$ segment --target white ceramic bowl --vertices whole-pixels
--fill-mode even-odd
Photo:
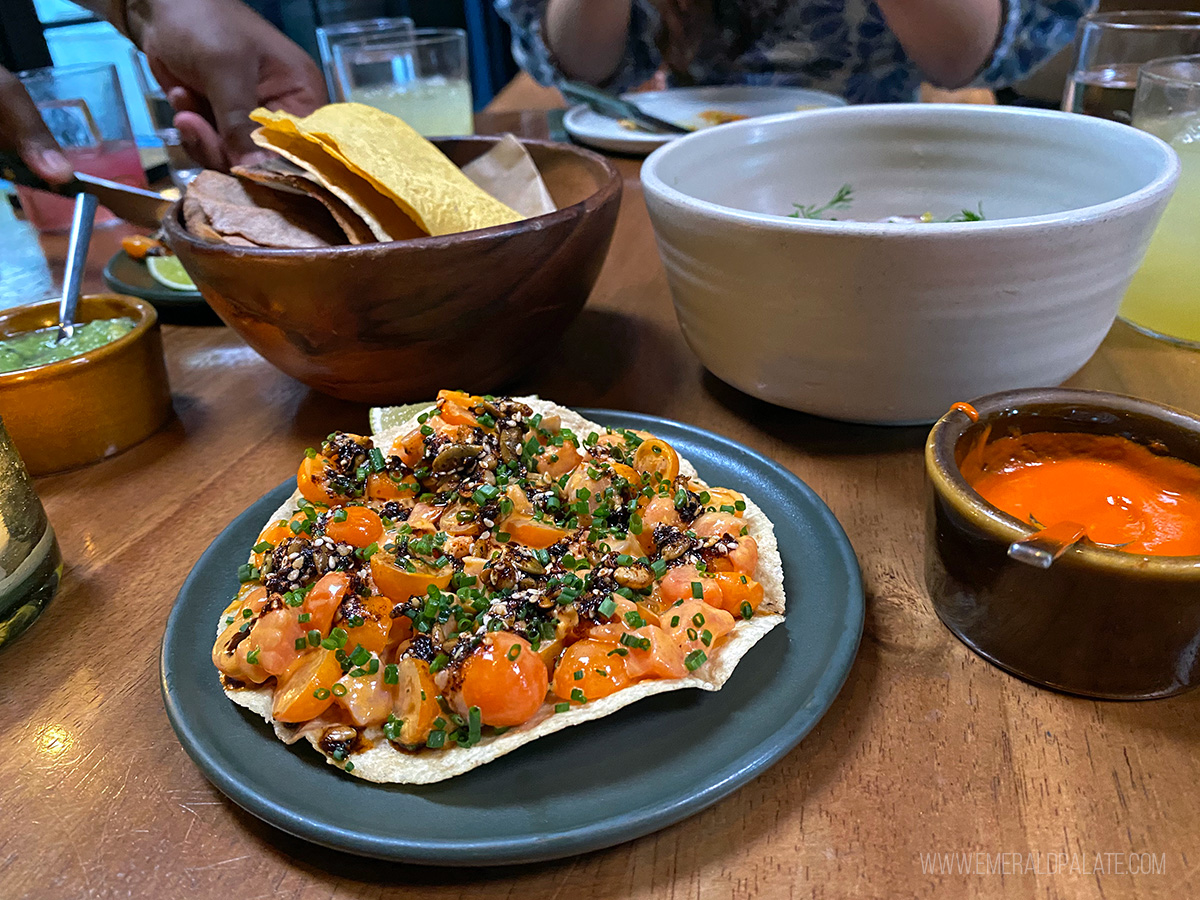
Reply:
[[[1103,340],[1179,175],[1178,157],[1163,141],[1128,126],[1076,114],[987,106],[902,104],[807,111],[735,123],[681,138],[652,153],[642,169],[642,184],[682,331],[707,369],[730,385],[772,403],[841,420],[893,424],[934,421],[954,402],[1000,391],[1059,384],[1080,368]],[[855,192],[849,215],[868,222],[788,219],[794,204],[821,205],[847,182]],[[986,222],[887,225],[869,220],[930,211],[940,218],[982,204]]]

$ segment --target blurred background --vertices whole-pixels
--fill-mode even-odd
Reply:
[[[379,17],[409,16],[418,27],[455,27],[467,30],[474,108],[481,109],[518,71],[510,53],[510,32],[493,10],[490,0],[276,0],[258,0],[252,5],[317,59],[316,27]],[[3,0],[3,16],[0,20],[0,62],[12,71],[95,62],[108,62],[117,66],[128,110],[139,145],[152,149],[160,146],[137,84],[130,52],[132,44],[113,27],[69,0]]]

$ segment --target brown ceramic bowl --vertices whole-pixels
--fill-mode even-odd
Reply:
[[[559,209],[553,213],[510,224],[453,235],[313,250],[248,249],[202,240],[184,229],[177,204],[163,223],[170,243],[211,307],[255,349],[284,372],[321,391],[345,399],[381,404],[431,398],[439,388],[454,387],[478,393],[492,390],[553,350],[555,342],[583,307],[604,261],[614,228],[622,183],[616,169],[600,155],[570,145],[524,140]],[[460,167],[488,150],[499,138],[476,137],[435,142]]]
[[[136,328],[115,341],[73,358],[41,366],[0,374],[0,415],[30,474],[39,475],[74,468],[114,455],[146,438],[164,424],[172,409],[158,321],[154,307],[142,300],[118,294],[99,294],[81,297],[77,313],[78,322],[120,317],[133,318]],[[0,314],[0,337],[57,324],[58,300],[11,308]]]
[[[968,484],[958,468],[967,449],[990,426],[989,441],[1014,432],[1056,431],[1119,435],[1200,466],[1200,418],[1138,399],[1102,392],[1059,389],[1034,389],[995,394],[973,401],[980,418],[974,423],[964,412],[951,411],[934,426],[926,445],[926,472],[930,488],[926,543],[926,583],[939,618],[958,638],[986,659],[1023,678],[1059,690],[1098,698],[1141,699],[1170,696],[1195,687],[1200,677],[1200,557],[1142,556],[1080,543],[1044,570],[1008,558],[1008,544],[1033,533],[1035,529],[985,502]]]

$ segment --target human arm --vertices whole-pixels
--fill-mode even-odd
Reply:
[[[876,0],[889,27],[896,36],[907,55],[930,81],[942,87],[955,88],[965,85],[985,66],[997,44],[1001,29],[1003,6],[1001,0]]]
[[[588,81],[614,91],[624,90],[643,83],[654,75],[662,61],[654,40],[660,23],[657,12],[648,0],[527,0],[494,0],[496,11],[511,25],[513,36],[513,54],[521,68],[543,84],[552,84],[561,77]],[[604,54],[593,53],[586,45],[592,42],[586,25],[596,13],[611,26],[624,15],[624,23],[615,39],[609,31]],[[549,18],[553,7],[554,11],[556,36],[551,38]],[[569,46],[572,39],[580,41],[583,46],[573,49]],[[586,12],[585,18],[572,18],[572,12]]]
[[[127,0],[116,22],[147,55],[152,71],[176,110],[175,124],[190,155],[205,166],[222,169],[251,160],[260,153],[249,137],[255,126],[247,114],[259,105],[305,116],[326,101],[324,84],[317,66],[299,46],[238,0]]]

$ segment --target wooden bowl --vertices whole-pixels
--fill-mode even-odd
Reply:
[[[995,394],[972,402],[980,416],[976,423],[961,411],[951,411],[934,426],[926,445],[926,470],[929,489],[924,577],[936,611],[945,625],[970,648],[998,666],[1031,681],[1065,692],[1110,699],[1142,699],[1170,696],[1197,686],[1200,674],[1200,557],[1143,556],[1081,543],[1071,548],[1048,569],[1035,568],[1007,557],[1009,543],[1032,534],[1035,529],[985,502],[968,484],[958,468],[967,449],[990,426],[989,440],[1012,434],[1048,431],[1119,435],[1200,466],[1200,418],[1142,400],[1104,392],[1057,389],[1032,389]]]
[[[620,174],[602,156],[573,146],[539,141],[523,141],[541,172],[559,210],[516,223],[447,236],[311,250],[250,249],[202,240],[184,229],[177,204],[163,222],[168,240],[205,298],[220,317],[271,363],[304,383],[338,398],[380,404],[426,399],[448,386],[479,393],[490,391],[553,351],[555,342],[584,305],[606,255],[615,224],[621,190]],[[488,150],[499,138],[476,137],[441,140],[435,143],[460,167]]]
[[[39,475],[74,468],[114,455],[146,438],[164,424],[172,410],[159,325],[154,307],[142,300],[118,294],[99,294],[81,297],[76,318],[81,322],[118,317],[133,318],[135,329],[116,340],[82,355],[46,365],[0,374],[0,415],[30,474]],[[56,325],[58,300],[11,308],[0,314],[0,337]]]

